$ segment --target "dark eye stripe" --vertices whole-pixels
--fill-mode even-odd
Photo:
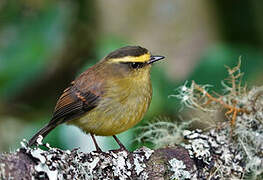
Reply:
[[[129,65],[130,68],[134,69],[138,69],[143,67],[147,64],[146,63],[138,62],[123,62],[123,64],[125,64]]]

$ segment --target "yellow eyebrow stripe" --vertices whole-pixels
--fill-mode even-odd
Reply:
[[[151,53],[146,53],[148,54],[144,54],[140,56],[135,57],[131,56],[127,56],[120,58],[116,58],[109,60],[112,62],[143,62],[141,63],[149,61],[151,55],[149,54]]]

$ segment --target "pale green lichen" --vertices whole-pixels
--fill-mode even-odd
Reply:
[[[191,177],[191,175],[189,171],[187,170],[185,165],[183,161],[177,160],[176,158],[172,158],[174,159],[169,160],[169,170],[173,173],[171,177],[169,178],[172,180],[176,179],[180,180],[184,180],[192,178]]]

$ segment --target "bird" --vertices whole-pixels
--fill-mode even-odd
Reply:
[[[150,72],[152,64],[160,60],[164,59],[164,56],[156,55],[152,55],[147,49],[140,46],[125,46],[111,52],[97,63],[89,68],[78,76],[63,92],[59,98],[54,109],[53,115],[50,121],[29,140],[28,145],[30,147],[37,144],[38,138],[44,138],[55,128],[59,125],[64,123],[77,126],[83,131],[90,134],[97,151],[102,151],[96,142],[95,135],[102,136],[112,136],[119,145],[121,149],[126,149],[116,136],[116,135],[129,129],[141,121],[144,115],[148,109],[152,98],[152,88],[150,76]]]

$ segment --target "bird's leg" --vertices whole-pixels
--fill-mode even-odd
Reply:
[[[126,148],[114,134],[113,137],[120,147],[120,149],[127,151],[128,151]]]
[[[102,152],[101,148],[99,147],[95,138],[94,134],[90,133],[91,136],[93,141],[96,148],[97,153],[98,152]]]

